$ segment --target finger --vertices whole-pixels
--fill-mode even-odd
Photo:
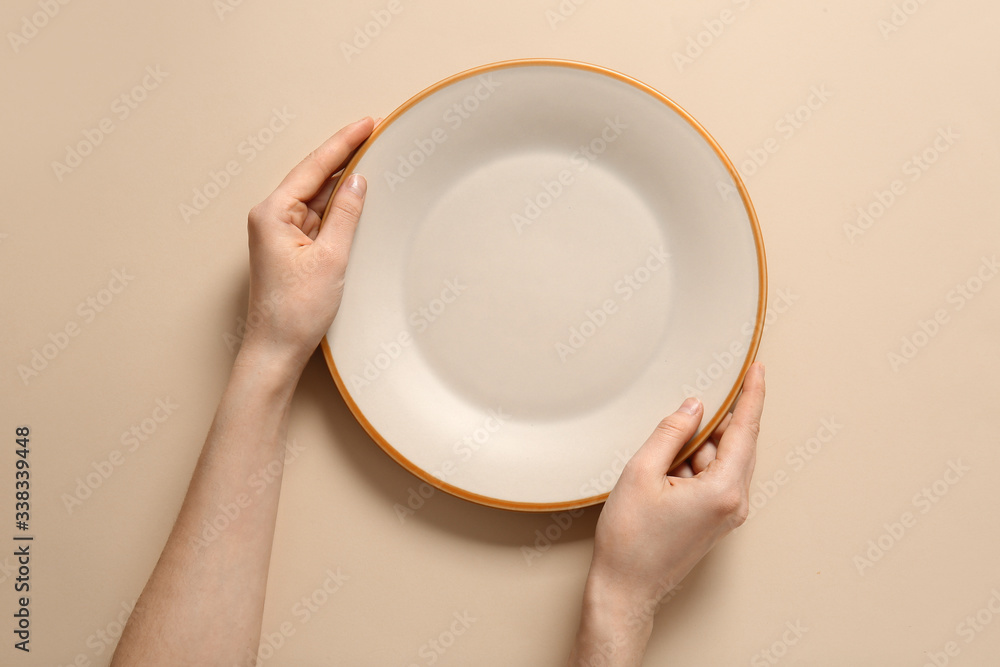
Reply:
[[[697,474],[703,471],[716,459],[717,451],[716,445],[710,441],[706,441],[703,445],[699,447],[689,459],[691,469]]]
[[[743,388],[731,421],[720,440],[717,449],[717,459],[725,463],[726,467],[744,474],[752,472],[765,395],[764,366],[755,362],[750,368],[744,380]]]
[[[304,159],[288,174],[275,191],[277,195],[282,195],[304,202],[315,198],[328,179],[345,164],[351,154],[370,134],[373,128],[373,121],[369,116],[343,128],[327,140]]]
[[[714,443],[718,443],[722,437],[731,422],[733,414],[729,411],[710,436],[711,441]]]
[[[337,176],[327,179],[319,191],[307,204],[309,209],[321,217],[325,212],[331,196],[339,179]]]
[[[689,478],[694,477],[695,473],[693,471],[691,467],[688,463],[683,463],[671,472],[672,476],[684,478]]]
[[[359,174],[352,174],[347,177],[343,187],[338,188],[333,197],[329,213],[316,238],[317,242],[329,249],[348,254],[363,207],[367,188],[367,183],[365,178]]]
[[[652,434],[632,458],[641,469],[653,470],[662,475],[667,473],[681,448],[694,436],[701,421],[704,408],[699,400],[693,397],[687,399],[678,410],[661,421]]]

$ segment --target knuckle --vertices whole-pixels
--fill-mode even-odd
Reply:
[[[729,520],[736,521],[742,523],[748,513],[748,500],[742,490],[731,485],[727,485],[716,494],[714,501],[714,508],[720,517]]]
[[[253,206],[250,210],[248,216],[248,227],[253,228],[259,225],[266,215],[267,203],[267,199]]]
[[[683,437],[685,431],[683,423],[682,425],[675,415],[670,415],[659,422],[655,431],[659,437],[669,440],[674,440]]]
[[[268,223],[274,219],[283,219],[290,207],[290,203],[277,193],[273,193],[262,201],[252,207],[248,215],[248,226],[251,230],[264,228]]]
[[[313,149],[303,158],[302,163],[304,164],[318,167],[321,166],[321,160],[319,156],[318,149]]]
[[[291,223],[301,228],[309,214],[310,210],[305,202],[295,201],[288,208],[288,218]]]
[[[736,512],[733,513],[730,518],[730,524],[731,528],[736,528],[744,524],[749,515],[749,503],[745,499],[739,506]]]
[[[335,199],[334,207],[341,215],[349,219],[356,219],[360,217],[362,210],[362,204],[359,198],[350,194],[345,193]]]
[[[757,419],[751,419],[741,424],[741,429],[745,436],[756,442],[760,432],[760,421]]]

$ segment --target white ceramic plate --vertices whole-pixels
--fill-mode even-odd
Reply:
[[[332,374],[351,410],[375,441],[400,464],[432,485],[474,502],[511,509],[546,512],[602,502],[626,462],[657,423],[692,393],[704,401],[707,419],[678,462],[706,437],[731,406],[758,345],[763,323],[766,286],[763,247],[753,207],[732,164],[709,134],[676,104],[646,85],[607,69],[569,61],[527,60],[488,65],[453,76],[416,95],[383,121],[344,171],[362,173],[370,187],[353,247],[342,305],[323,346]]]

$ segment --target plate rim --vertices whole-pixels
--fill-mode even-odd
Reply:
[[[731,160],[713,136],[688,112],[665,94],[639,80],[607,67],[581,61],[553,58],[523,58],[492,62],[467,69],[442,79],[412,96],[386,116],[350,157],[334,189],[334,195],[372,144],[386,128],[415,105],[432,94],[459,81],[501,69],[530,66],[551,66],[582,70],[610,77],[639,89],[665,105],[682,118],[707,142],[725,166],[736,186],[749,219],[757,256],[758,274],[758,305],[753,335],[736,381],[717,412],[680,451],[668,471],[678,466],[707,439],[732,409],[739,394],[746,374],[756,357],[762,336],[766,313],[768,288],[765,251],[758,219],[744,182]],[[506,500],[472,492],[439,479],[410,461],[386,440],[371,423],[351,396],[334,362],[327,332],[320,342],[328,368],[341,395],[354,417],[376,444],[397,463],[420,480],[441,491],[477,504],[500,509],[524,512],[556,512],[592,506],[605,501],[611,491],[575,500],[552,502],[526,502]],[[321,225],[325,223],[334,201],[332,195],[322,215]]]

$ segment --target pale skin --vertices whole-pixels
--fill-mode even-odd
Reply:
[[[754,363],[745,377],[742,394],[732,415],[728,415],[690,459],[668,475],[668,471],[683,445],[696,433],[705,408],[697,399],[687,399],[678,411],[665,418],[626,465],[599,518],[595,536],[594,554],[585,589],[580,625],[569,661],[571,667],[598,665],[629,667],[641,665],[659,602],[668,595],[720,539],[744,522],[749,511],[749,493],[765,392],[763,364]]]
[[[334,194],[335,176],[376,125],[367,117],[340,130],[293,169],[272,194],[249,214],[250,286],[248,328],[171,533],[127,623],[112,660],[112,665],[254,665],[259,643],[268,570],[277,512],[290,403],[301,373],[333,321],[339,307],[350,248],[364,202],[366,181],[354,174]],[[764,390],[763,367],[756,363],[748,372],[736,411],[687,462],[668,475],[674,456],[696,431],[704,408],[695,400],[664,420],[626,466],[598,521],[593,560],[585,589],[580,627],[570,658],[570,665],[640,665],[657,605],[719,539],[745,520]],[[249,476],[269,466],[272,481],[262,490],[248,486]],[[238,507],[240,515],[216,532],[207,526]],[[321,227],[320,221],[333,193],[330,214]]]

